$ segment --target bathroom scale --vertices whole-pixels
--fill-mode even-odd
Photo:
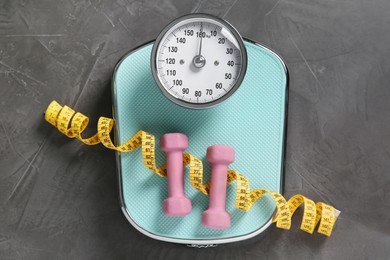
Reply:
[[[228,166],[243,175],[249,180],[251,189],[260,188],[282,193],[283,189],[288,91],[288,72],[285,64],[279,55],[265,46],[249,39],[241,38],[242,42],[234,42],[238,37],[226,22],[206,15],[191,15],[177,20],[165,28],[156,40],[144,44],[126,54],[116,65],[112,79],[113,112],[116,125],[115,132],[116,145],[124,143],[141,129],[156,136],[156,148],[159,148],[159,137],[167,133],[183,133],[188,136],[188,147],[186,151],[202,160],[204,168],[204,183],[210,179],[210,166],[206,158],[206,151],[209,146],[223,144],[234,147],[236,155],[235,161]],[[235,207],[236,181],[227,185],[226,196],[226,211],[231,215],[231,226],[226,229],[218,229],[208,228],[202,225],[202,213],[208,208],[209,198],[190,185],[188,167],[184,169],[184,185],[185,195],[192,201],[192,211],[185,216],[168,216],[163,213],[163,202],[168,196],[167,179],[150,172],[143,164],[141,148],[131,153],[117,153],[116,159],[122,211],[129,222],[139,231],[147,236],[159,240],[201,247],[244,240],[261,234],[269,227],[276,211],[275,203],[269,195],[262,196],[247,213]],[[165,162],[165,155],[163,151],[156,149],[156,164],[162,166]],[[205,77],[198,79],[191,74],[206,70]],[[210,60],[211,53],[217,57]],[[191,43],[192,36],[198,38]]]

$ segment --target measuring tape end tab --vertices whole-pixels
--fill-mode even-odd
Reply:
[[[337,218],[338,218],[341,213],[341,211],[337,209],[334,209],[334,217]]]

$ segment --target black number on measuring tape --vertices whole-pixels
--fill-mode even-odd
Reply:
[[[216,83],[216,87],[215,85],[216,89],[222,89],[222,83]]]
[[[195,91],[195,97],[201,97],[202,93],[201,91]]]

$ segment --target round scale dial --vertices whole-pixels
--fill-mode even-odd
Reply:
[[[247,59],[245,46],[240,35],[230,24],[223,20],[209,15],[201,14],[193,14],[179,18],[168,25],[159,35],[153,47],[151,64],[154,77],[158,85],[166,96],[175,103],[190,108],[205,108],[213,106],[223,101],[233,94],[242,82],[246,71]]]

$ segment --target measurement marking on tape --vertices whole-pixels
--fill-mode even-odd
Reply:
[[[228,170],[227,185],[236,180],[237,183],[235,207],[246,212],[250,210],[254,203],[264,195],[269,194],[273,199],[276,205],[277,211],[273,219],[278,228],[286,229],[290,229],[291,225],[291,219],[296,210],[303,204],[303,217],[300,229],[308,233],[312,234],[319,222],[318,233],[328,236],[331,235],[334,225],[340,212],[333,207],[322,202],[315,203],[311,200],[299,194],[293,196],[288,201],[279,193],[264,189],[258,188],[250,191],[250,184],[247,178],[234,170]],[[122,145],[116,146],[111,142],[110,133],[114,125],[114,120],[110,118],[100,117],[98,121],[98,130],[96,134],[88,138],[83,138],[81,135],[86,128],[89,122],[89,118],[78,112],[77,112],[66,106],[62,106],[55,101],[52,101],[45,112],[45,120],[55,127],[69,138],[76,138],[88,145],[94,145],[101,143],[106,147],[121,152],[130,152],[141,147],[142,153],[142,157],[145,167],[163,178],[167,173],[166,165],[159,167],[156,166],[155,157],[155,136],[143,131],[138,132]],[[203,184],[203,165],[201,160],[188,153],[183,153],[183,160],[184,166],[189,165],[190,178],[190,182],[193,187],[206,195],[209,195],[210,183]]]

